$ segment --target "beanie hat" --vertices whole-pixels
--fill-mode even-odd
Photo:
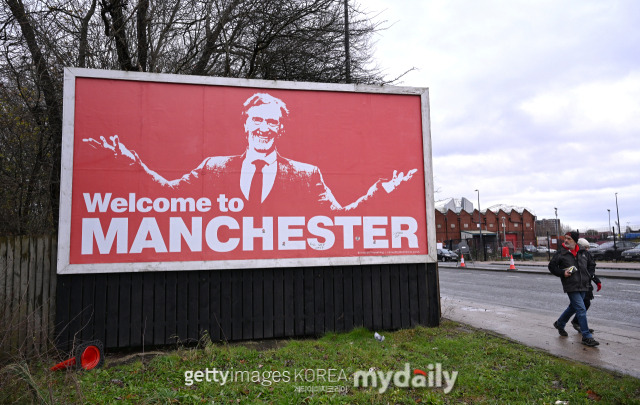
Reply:
[[[571,231],[566,233],[565,234],[565,235],[569,235],[573,240],[576,244],[579,238],[579,232],[577,231]]]

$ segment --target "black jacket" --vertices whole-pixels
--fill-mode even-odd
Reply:
[[[595,274],[595,269],[596,265],[594,260],[590,253],[586,250],[579,250],[575,258],[570,251],[563,246],[558,250],[553,256],[548,266],[549,271],[556,276],[561,278],[564,292],[589,291],[591,279]],[[564,277],[564,270],[574,265],[579,270],[569,277]]]

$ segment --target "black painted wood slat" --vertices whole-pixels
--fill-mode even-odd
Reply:
[[[119,330],[118,326],[119,322],[119,291],[120,283],[119,274],[111,274],[107,276],[107,312],[106,317],[107,321],[106,328],[106,337],[103,342],[106,347],[112,348],[118,346],[118,340]],[[70,277],[75,277],[73,276],[65,276],[65,278]]]
[[[68,321],[69,329],[69,339],[73,345],[79,337],[78,334],[80,333],[83,326],[81,317],[82,309],[82,277],[71,277],[69,280],[69,292],[71,296],[69,304],[71,313],[73,314]]]
[[[400,271],[400,286],[401,318],[401,328],[407,328],[411,327],[410,318],[409,284],[409,266],[403,266]]]
[[[334,300],[334,287],[333,272],[325,268],[321,270],[321,275],[323,279],[324,293],[323,306],[324,304],[324,327],[325,331],[334,331],[335,327]]]
[[[268,269],[263,270],[261,269],[254,269],[247,273],[250,275],[252,287],[253,304],[252,308],[249,308],[249,321],[252,325],[252,331],[250,337],[247,339],[261,339],[264,335],[264,331],[263,327],[264,323],[264,309],[263,296],[264,292],[263,277],[263,272],[271,271]]]
[[[294,335],[300,336],[304,336],[305,332],[304,317],[305,290],[304,279],[304,273],[301,268],[300,271],[294,270],[292,268],[291,272],[294,277],[294,287],[292,292],[293,296],[293,306],[294,312],[293,316],[294,324]]]
[[[409,266],[409,286],[408,284],[409,292],[409,302],[410,308],[409,312],[410,316],[410,326],[414,327],[420,324],[420,298],[418,290],[419,285],[418,284],[419,280],[418,276],[419,272],[424,270],[424,265],[413,264]]]
[[[220,287],[221,291],[219,315],[220,315],[219,320],[221,327],[220,333],[223,340],[228,341],[232,340],[232,318],[233,314],[232,309],[232,277],[230,271],[220,271]]]
[[[380,266],[378,265],[373,265],[371,269],[372,312],[372,327],[374,331],[382,330],[382,291],[381,287]]]
[[[209,292],[210,288],[209,283],[209,272],[205,271],[198,271],[198,277],[199,281],[198,285],[199,289],[198,296],[198,335],[199,337],[209,332],[210,306],[210,299]]]
[[[431,326],[435,326],[439,325],[441,315],[440,304],[440,295],[437,263],[429,263],[427,266],[427,273],[426,278],[427,292],[429,295],[428,303],[426,304],[427,308],[427,319],[425,324]]]
[[[391,301],[390,299],[391,313],[391,329],[397,329],[401,328],[401,309],[399,278],[400,268],[390,267],[390,293]]]
[[[283,269],[283,286],[284,294],[283,298],[284,312],[284,336],[296,336],[296,323],[295,319],[297,314],[297,310],[295,304],[295,282],[293,269]]]
[[[106,330],[107,297],[106,285],[107,281],[107,274],[97,274],[95,277],[95,282],[94,309],[94,335],[91,337],[92,341],[94,336],[105,336]]]
[[[222,340],[220,317],[221,316],[220,309],[221,296],[220,283],[220,272],[216,271],[209,272],[209,310],[208,331],[212,341],[218,341]]]
[[[82,305],[81,320],[83,327],[79,336],[82,342],[90,341],[94,334],[94,330],[93,326],[94,322],[95,282],[95,275],[84,275],[82,278],[82,285],[81,289],[82,299]]]
[[[176,272],[167,272],[165,279],[165,337],[168,342],[172,342],[176,339],[174,337],[178,334],[176,321],[177,307],[177,276]]]
[[[199,271],[194,271],[189,273],[188,278],[188,290],[187,309],[187,342],[192,343],[198,341],[199,337],[198,309],[199,299]]]
[[[141,324],[142,328],[142,338],[144,346],[151,346],[154,342],[153,338],[154,328],[153,322],[154,318],[154,279],[155,273],[142,273],[143,277],[142,304],[142,314],[141,316],[142,320]]]
[[[345,266],[342,268],[343,276],[343,309],[344,315],[343,319],[344,325],[344,330],[352,330],[354,323],[353,288],[352,275],[352,271],[351,267]]]
[[[164,272],[154,273],[154,294],[153,327],[153,344],[160,345],[168,340],[165,335],[166,319],[166,308],[165,306],[166,302],[165,285],[166,275]]]
[[[243,337],[243,310],[242,303],[243,296],[242,283],[242,272],[232,272],[231,276],[232,296],[231,314],[232,328],[231,340],[241,340]]]
[[[325,314],[324,295],[324,281],[322,275],[322,269],[317,267],[313,269],[313,274],[314,306],[314,330],[313,334],[318,335],[323,334],[325,330],[324,319]]]
[[[274,275],[275,269],[266,269],[262,271],[257,269],[258,272],[262,272],[263,280],[262,288],[263,296],[263,338],[270,338],[274,337],[274,287],[275,289],[274,280]]]
[[[315,315],[314,300],[314,275],[313,268],[306,267],[306,268],[298,270],[303,274],[303,278],[304,316],[304,334],[308,336],[315,334],[315,326],[314,319]]]
[[[382,293],[381,297],[382,305],[382,329],[389,330],[393,328],[393,324],[391,296],[391,274],[392,270],[390,265],[383,265],[380,267],[381,285],[381,289]]]
[[[240,303],[242,310],[242,339],[246,340],[251,338],[252,333],[253,334],[252,322],[253,301],[254,297],[253,292],[253,284],[251,274],[251,270],[242,271],[242,296]]]
[[[372,300],[372,268],[368,268],[361,271],[362,277],[362,296],[363,318],[363,326],[369,329],[369,330],[373,329],[373,308],[374,304]]]
[[[281,337],[285,336],[285,293],[283,272],[283,268],[276,268],[273,272],[273,337]]]
[[[353,323],[354,327],[360,327],[364,325],[363,300],[363,287],[362,270],[360,266],[350,266],[349,268],[353,274],[352,280],[353,308]]]
[[[344,323],[345,325],[344,314],[344,294],[343,271],[343,267],[334,267],[332,272],[334,276],[333,278],[334,290],[334,294],[333,298],[334,302],[334,323],[335,331],[340,332],[345,330]]]
[[[56,312],[55,333],[54,340],[57,346],[63,348],[68,348],[70,339],[69,337],[71,328],[70,329],[69,321],[72,317],[71,312],[71,307],[70,303],[71,295],[69,285],[71,281],[68,276],[59,276],[57,282],[56,307]]]
[[[419,325],[438,326],[440,319],[437,263],[415,264],[294,268],[213,270],[101,274],[93,275],[62,275],[57,277],[56,341],[60,348],[70,348],[74,337],[79,341],[101,339],[107,348],[173,344],[177,336],[182,343],[194,343],[206,330],[213,341],[233,341],[264,338],[317,336],[330,331],[345,331],[361,326],[374,330],[391,330]]]

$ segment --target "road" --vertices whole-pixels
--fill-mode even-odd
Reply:
[[[562,288],[560,280],[551,274],[512,273],[439,267],[440,291],[443,299],[452,298],[528,310],[548,314],[551,324],[568,305],[568,299]],[[601,276],[603,289],[599,292],[594,292],[595,296],[588,314],[590,327],[598,331],[598,325],[605,325],[612,323],[621,328],[639,330],[640,326],[640,280],[606,278]],[[528,320],[523,319],[523,324]]]

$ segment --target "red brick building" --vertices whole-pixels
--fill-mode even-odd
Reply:
[[[526,208],[502,205],[493,206],[479,213],[468,199],[463,198],[442,200],[435,203],[436,238],[438,242],[449,248],[456,248],[458,244],[466,242],[472,249],[480,246],[480,233],[482,233],[483,243],[487,249],[488,253],[498,252],[500,247],[504,246],[504,242],[510,242],[514,250],[521,250],[523,245],[536,245],[535,216]]]

